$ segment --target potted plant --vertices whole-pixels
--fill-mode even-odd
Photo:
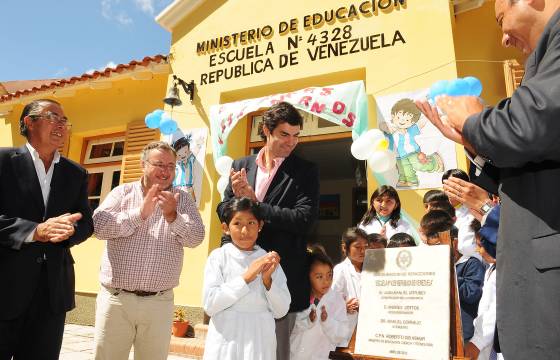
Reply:
[[[172,327],[172,334],[177,337],[185,337],[189,324],[188,320],[186,320],[186,314],[184,309],[182,308],[177,308],[174,312],[174,319]]]

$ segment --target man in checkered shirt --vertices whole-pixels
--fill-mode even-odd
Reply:
[[[143,149],[141,160],[143,175],[139,181],[123,184],[113,189],[94,214],[95,237],[108,241],[101,260],[100,282],[102,286],[97,298],[96,316],[95,359],[128,359],[130,348],[134,345],[135,357],[154,360],[167,358],[174,307],[173,288],[178,285],[183,261],[183,247],[195,247],[203,241],[205,229],[198,211],[190,195],[180,188],[172,188],[175,171],[176,154],[174,149],[164,142],[152,142]]]

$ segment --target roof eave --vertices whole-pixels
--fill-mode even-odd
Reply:
[[[14,105],[22,102],[47,96],[62,97],[71,96],[77,90],[88,88],[95,90],[102,90],[111,87],[109,83],[126,78],[131,78],[135,80],[150,80],[144,73],[161,74],[170,72],[170,66],[165,57],[161,56],[156,56],[154,61],[150,61],[145,65],[139,62],[134,62],[134,66],[121,64],[114,68],[108,68],[103,71],[97,71],[92,74],[83,75],[57,81],[50,84],[23,90],[8,94],[0,97],[0,113],[7,108],[11,108]]]
[[[175,0],[160,13],[155,19],[158,24],[166,30],[171,33],[178,23],[193,12],[197,8],[207,0]]]

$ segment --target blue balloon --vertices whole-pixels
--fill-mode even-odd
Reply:
[[[177,123],[176,121],[169,117],[167,117],[163,119],[159,125],[159,128],[162,134],[166,135],[170,135],[174,133],[177,129],[178,128]]]
[[[148,128],[155,129],[159,127],[162,119],[162,116],[164,112],[163,110],[158,109],[146,115],[145,119],[145,123]]]
[[[468,95],[476,96],[480,96],[480,95],[482,91],[482,86],[481,82],[478,78],[470,76],[469,77],[465,77],[463,80],[467,82],[469,86],[468,93]]]
[[[433,102],[437,96],[445,94],[449,81],[447,80],[442,80],[435,82],[431,87],[428,94],[428,96],[429,100]]]
[[[450,81],[446,89],[446,94],[450,96],[461,96],[468,95],[469,87],[469,83],[463,79],[462,80],[461,78]]]

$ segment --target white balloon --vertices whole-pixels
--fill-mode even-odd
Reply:
[[[370,129],[359,137],[352,143],[351,148],[351,152],[354,157],[359,160],[364,160],[368,159],[372,155],[375,150],[375,146],[378,141],[384,138],[383,132],[378,129]]]
[[[216,169],[219,174],[223,176],[229,176],[230,171],[233,161],[232,157],[226,156],[220,156],[222,157],[218,158],[215,164]]]
[[[217,188],[219,192],[222,199],[224,198],[224,193],[228,185],[229,181],[229,177],[227,176],[224,176],[220,177],[217,183]]]
[[[396,166],[396,157],[393,152],[388,150],[382,151],[375,151],[368,159],[368,165],[373,172],[378,173],[382,173],[386,172]]]

